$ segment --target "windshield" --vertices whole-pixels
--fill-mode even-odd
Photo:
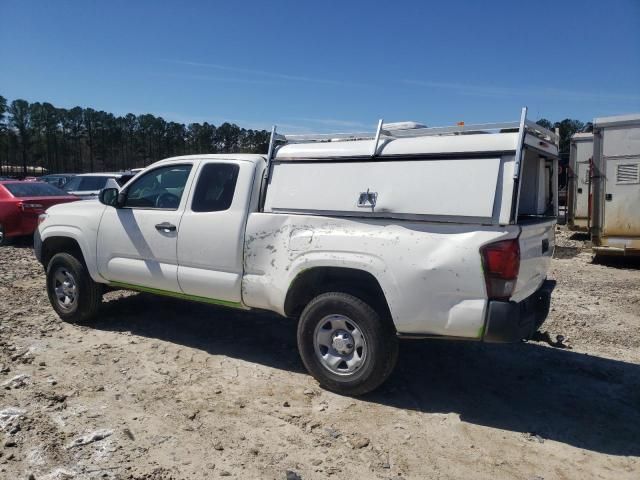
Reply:
[[[93,191],[100,190],[104,188],[107,182],[110,177],[102,176],[76,176],[64,185],[63,189],[68,192],[73,191]]]
[[[60,189],[47,183],[25,182],[7,183],[2,185],[15,197],[36,197],[59,196],[64,196],[68,194]]]

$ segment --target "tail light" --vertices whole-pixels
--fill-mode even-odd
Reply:
[[[42,204],[29,202],[22,202],[18,205],[22,211],[27,211],[32,212],[36,210],[41,210],[45,207]]]
[[[517,280],[520,264],[520,251],[518,239],[510,239],[489,244],[481,248],[481,253],[487,292],[489,299],[498,300],[508,300],[511,296],[514,290]]]

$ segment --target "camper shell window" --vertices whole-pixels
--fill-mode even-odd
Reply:
[[[534,149],[525,148],[522,161],[520,183],[520,191],[518,207],[518,219],[525,219],[531,217],[550,217],[556,215],[556,205],[557,201],[554,193],[556,189],[553,183],[557,181],[554,166],[556,162],[554,157],[544,155]]]

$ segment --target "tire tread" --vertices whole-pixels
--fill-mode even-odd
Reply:
[[[67,322],[81,324],[90,321],[97,313],[100,307],[102,300],[102,286],[94,281],[90,276],[84,263],[69,253],[58,253],[52,257],[47,266],[47,292],[51,303],[54,309],[61,319]],[[78,305],[77,309],[72,312],[66,312],[57,308],[56,301],[49,287],[51,271],[59,264],[64,264],[75,274],[79,292]]]
[[[398,353],[398,345],[395,329],[391,320],[388,316],[377,312],[368,303],[353,295],[338,291],[320,294],[309,302],[303,311],[298,326],[298,344],[301,357],[307,369],[322,386],[334,392],[349,395],[360,395],[370,392],[382,384],[392,372],[396,364]],[[363,318],[357,319],[358,323],[366,322],[372,337],[368,341],[375,343],[373,351],[378,353],[369,375],[364,378],[359,378],[354,381],[340,381],[333,377],[318,363],[313,350],[313,338],[307,338],[309,329],[308,322],[314,322],[309,317],[319,305],[331,302],[338,302],[344,304],[347,308],[354,309],[363,313]]]

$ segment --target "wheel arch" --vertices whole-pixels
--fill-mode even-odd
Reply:
[[[68,236],[51,236],[42,241],[41,263],[46,267],[53,256],[59,253],[67,253],[73,256],[86,266],[86,261],[85,256],[79,243],[76,239]]]
[[[321,294],[329,292],[336,291],[350,294],[368,303],[377,310],[391,318],[391,311],[384,291],[378,279],[370,272],[357,268],[325,266],[316,266],[299,272],[291,283],[287,291],[284,304],[284,311],[286,316],[293,317],[299,316],[303,309],[312,299]]]
[[[40,255],[36,250],[36,256],[45,268],[53,255],[57,253],[67,253],[80,255],[77,257],[87,269],[92,279],[97,282],[101,283],[105,283],[105,279],[100,276],[97,266],[96,249],[96,232],[88,228],[81,228],[76,226],[66,225],[46,225],[35,232],[42,245]],[[47,251],[47,257],[45,257],[45,244]]]

